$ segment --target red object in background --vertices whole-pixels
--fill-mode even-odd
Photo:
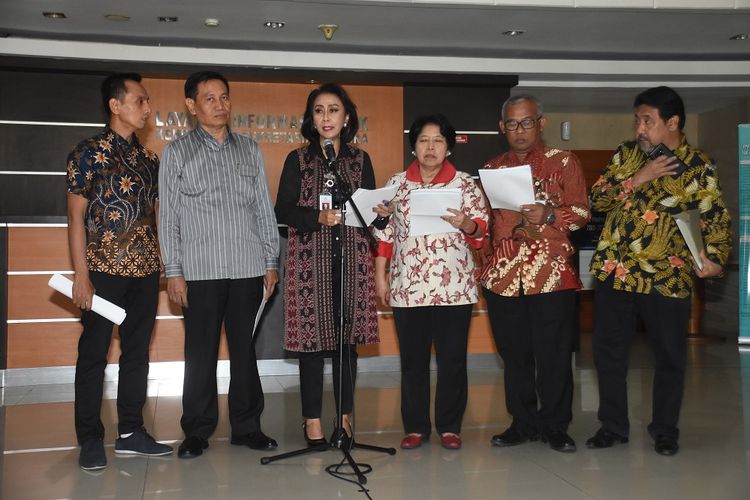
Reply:
[[[468,135],[462,134],[458,135],[456,135],[456,143],[459,144],[464,144],[468,143]]]

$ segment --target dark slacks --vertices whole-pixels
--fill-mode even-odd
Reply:
[[[218,421],[216,371],[222,322],[225,328],[230,358],[230,384],[228,396],[229,418],[233,437],[260,431],[260,416],[263,410],[264,402],[252,334],[253,322],[262,299],[263,285],[262,277],[255,278],[188,281],[188,308],[183,309],[185,321],[185,369],[183,391],[183,411],[181,426],[186,436],[196,436],[208,439],[215,429]]]
[[[472,309],[472,304],[447,306],[392,307],[399,344],[401,364],[401,412],[405,433],[420,433],[428,437],[431,432],[430,407],[430,370],[431,348],[434,341],[437,366],[437,378],[435,402],[435,426],[438,433],[460,433],[463,416],[467,405],[467,354],[468,332]]]
[[[513,426],[527,435],[535,435],[539,432],[566,431],[572,417],[571,409],[573,390],[571,356],[575,326],[575,290],[568,290],[515,297],[504,297],[483,288],[496,347],[504,363],[504,382],[507,410],[513,418]]]
[[[90,272],[90,279],[98,295],[125,309],[128,315],[119,328],[120,348],[117,406],[118,418],[118,433],[123,434],[135,431],[143,426],[142,410],[145,403],[149,365],[149,346],[156,315],[159,285],[159,272],[141,278],[117,276],[98,272]],[[104,438],[104,427],[100,419],[104,374],[114,323],[91,311],[82,311],[83,331],[79,339],[75,378],[75,425],[78,443]]]
[[[324,362],[325,358],[332,358],[334,394],[337,412],[341,411],[344,414],[353,413],[353,399],[357,366],[357,357],[356,345],[345,345],[343,352],[343,369],[339,371],[339,351],[303,352],[299,354],[299,361],[302,407],[303,418],[310,419],[320,418],[322,410],[323,378]],[[341,395],[341,410],[339,408],[339,395]]]
[[[594,317],[593,354],[598,376],[599,392],[599,406],[598,417],[604,428],[623,436],[629,436],[629,426],[626,382],[630,345],[636,330],[638,316],[642,319],[654,351],[655,371],[653,386],[653,410],[649,431],[652,436],[663,435],[677,438],[680,434],[677,426],[682,402],[687,354],[687,333],[690,311],[690,298],[679,299],[653,294],[643,294],[613,290],[611,276],[606,282],[596,282],[594,301]]]

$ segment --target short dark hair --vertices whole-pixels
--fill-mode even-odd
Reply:
[[[320,137],[314,125],[313,116],[313,108],[315,100],[322,94],[332,94],[339,98],[343,104],[345,112],[349,117],[347,125],[343,127],[340,134],[340,138],[343,143],[349,143],[355,138],[359,127],[359,121],[356,106],[347,93],[340,85],[333,83],[325,83],[312,91],[308,96],[302,123],[301,130],[303,137],[312,143],[317,143]]]
[[[446,138],[448,149],[452,150],[456,142],[456,132],[454,127],[447,118],[442,114],[438,113],[436,114],[418,116],[409,128],[409,141],[412,149],[415,147],[417,139],[425,126],[431,124],[439,126],[441,135]]]
[[[229,82],[222,74],[215,71],[200,71],[190,74],[185,82],[184,89],[185,97],[195,100],[197,96],[199,84],[212,80],[221,80],[224,84],[229,92]]]
[[[109,100],[115,98],[120,101],[124,99],[127,92],[126,83],[128,81],[133,81],[137,83],[140,83],[142,79],[141,75],[137,73],[116,73],[105,78],[101,85],[101,94],[103,107],[108,120],[111,118],[111,110],[109,106]]]
[[[667,121],[673,116],[678,116],[679,122],[679,129],[682,130],[685,124],[686,119],[683,100],[677,92],[671,88],[666,86],[658,86],[660,87],[651,88],[644,91],[637,95],[634,101],[633,107],[637,108],[642,105],[646,105],[657,109],[662,120]]]

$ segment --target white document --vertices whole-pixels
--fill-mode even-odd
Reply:
[[[117,325],[121,325],[126,316],[126,311],[118,306],[94,294],[92,302],[92,311],[104,317]],[[59,274],[54,274],[50,279],[48,283],[50,287],[72,299],[72,290],[73,282],[69,279]]]
[[[452,215],[447,209],[451,208],[461,210],[461,190],[456,188],[443,188],[441,189],[418,189],[410,192],[410,236],[417,236],[429,234],[458,232],[460,230],[441,218],[441,216]]]
[[[703,262],[700,256],[700,252],[704,249],[704,244],[702,234],[699,227],[700,213],[698,209],[694,209],[679,213],[673,216],[679,230],[684,239],[693,258],[699,270],[703,271]]]
[[[478,169],[483,188],[493,209],[504,209],[520,211],[521,205],[536,203],[530,164],[522,166],[498,169]]]
[[[360,188],[352,195],[352,199],[359,210],[365,222],[368,226],[376,219],[377,213],[373,212],[373,208],[385,201],[389,201],[393,199],[398,189],[398,185],[394,184],[382,188],[371,190]],[[347,213],[345,224],[351,227],[362,227],[349,201],[345,204]]]
[[[255,336],[259,322],[265,307],[268,301],[266,297],[267,290],[265,284],[263,287],[263,298],[260,304],[255,318],[253,327],[251,337]]]

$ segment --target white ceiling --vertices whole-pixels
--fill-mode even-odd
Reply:
[[[750,0],[572,0],[336,1],[287,0],[281,1],[234,0],[128,0],[0,0],[0,41],[0,56],[17,58],[41,57],[28,63],[44,65],[46,60],[116,61],[188,64],[220,64],[224,66],[292,69],[321,68],[361,71],[400,71],[519,76],[519,87],[549,94],[564,109],[566,104],[606,111],[617,108],[624,99],[628,105],[636,90],[653,84],[668,83],[680,88],[699,107],[707,108],[750,96],[750,41],[731,41],[731,35],[750,32]],[[332,41],[323,40],[318,24],[339,24]],[[284,29],[270,30],[262,25],[265,20],[286,22]],[[42,17],[44,11],[65,12],[67,19],[56,20]],[[130,21],[108,21],[104,14],[130,15]],[[220,19],[220,27],[208,28],[202,22],[209,17]],[[178,16],[178,23],[158,23],[157,16]],[[513,29],[526,31],[521,37],[503,36],[501,32]]]

